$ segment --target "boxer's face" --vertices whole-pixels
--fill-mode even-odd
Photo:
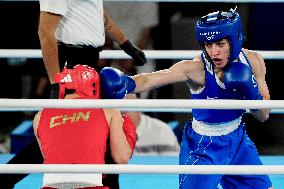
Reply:
[[[208,54],[210,57],[216,68],[223,68],[227,65],[230,54],[230,44],[228,40],[229,39],[222,39],[222,40],[210,43],[206,42],[205,45],[205,49]]]

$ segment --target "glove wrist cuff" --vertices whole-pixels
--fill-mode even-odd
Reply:
[[[51,84],[50,89],[50,98],[53,99],[58,99],[59,97],[59,84],[57,83],[53,83],[55,84]]]
[[[128,94],[133,92],[134,91],[136,87],[136,83],[131,77],[127,76],[126,75],[127,83],[127,89],[126,93]]]
[[[131,42],[128,40],[125,41],[125,42],[120,45],[121,50],[122,49],[126,49],[132,46]]]

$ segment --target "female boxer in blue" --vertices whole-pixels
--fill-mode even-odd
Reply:
[[[151,73],[145,73],[136,75],[131,78],[115,70],[108,68],[102,70],[101,75],[102,79],[107,76],[108,80],[104,79],[103,83],[108,94],[112,94],[111,98],[116,98],[116,95],[123,96],[122,94],[132,92],[137,93],[159,87],[168,84],[185,81],[190,89],[193,99],[229,99],[266,100],[270,99],[269,91],[265,79],[266,70],[264,60],[258,53],[242,48],[243,40],[243,36],[241,20],[239,15],[234,9],[227,12],[213,12],[203,17],[196,22],[196,37],[202,48],[202,53],[191,60],[180,61],[167,69]],[[203,109],[194,109],[192,113],[193,115],[193,120],[187,123],[184,129],[179,158],[180,165],[260,165],[262,164],[258,155],[257,149],[246,133],[245,128],[245,124],[242,119],[245,110],[225,110]],[[220,185],[225,189],[272,189],[272,183],[267,175],[203,175],[181,174],[179,181],[179,189],[215,189]],[[255,109],[250,112],[255,118],[262,122],[268,119],[269,115],[269,109]],[[109,82],[113,77],[117,82],[115,83]]]

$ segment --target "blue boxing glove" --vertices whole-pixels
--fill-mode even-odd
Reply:
[[[252,72],[252,68],[245,64],[240,62],[232,62],[225,68],[224,73],[224,83],[226,88],[239,91],[244,95],[244,99],[249,100],[262,100],[263,98],[259,91],[258,85]]]
[[[136,83],[135,82],[132,78],[124,74],[124,73],[117,69],[110,67],[104,67],[100,72],[102,98],[107,99],[122,99],[124,98],[126,94],[133,92],[136,87]]]

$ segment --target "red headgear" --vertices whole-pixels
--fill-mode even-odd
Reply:
[[[82,97],[91,98],[96,98],[96,99],[100,98],[100,78],[98,73],[91,67],[84,65],[79,65],[81,64],[74,66],[73,69],[69,69],[65,67],[64,68],[61,73],[57,73],[55,76],[55,82],[60,84],[59,85],[59,98],[64,98],[65,93],[65,89],[74,89],[78,95]]]

